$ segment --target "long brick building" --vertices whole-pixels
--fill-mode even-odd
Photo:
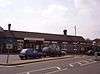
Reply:
[[[4,31],[0,31],[0,50],[1,54],[3,52],[7,52],[7,48],[8,50],[9,48],[12,53],[13,51],[16,52],[22,49],[23,48],[27,48],[42,49],[45,45],[54,44],[58,45],[63,49],[65,49],[72,50],[76,48],[80,50],[82,47],[83,49],[83,44],[85,43],[85,39],[81,36],[74,36],[68,35],[52,34],[44,33],[28,32],[20,31],[16,31],[2,30]]]

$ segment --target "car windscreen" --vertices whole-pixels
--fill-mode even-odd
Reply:
[[[24,53],[29,49],[21,49],[23,50],[19,53]]]

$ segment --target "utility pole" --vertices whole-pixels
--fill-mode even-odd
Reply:
[[[77,49],[77,43],[75,43],[75,54],[78,54],[76,53]],[[76,35],[76,25],[74,26],[75,32],[75,37]]]
[[[74,26],[75,32],[75,37],[76,35],[76,25]]]

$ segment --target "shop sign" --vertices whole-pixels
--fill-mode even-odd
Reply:
[[[24,38],[24,40],[29,40],[40,41],[44,41],[44,38]]]

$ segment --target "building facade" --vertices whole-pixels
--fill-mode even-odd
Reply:
[[[0,33],[0,53],[5,52],[7,52],[9,48],[10,52],[17,52],[23,49],[24,48],[31,48],[35,49],[42,50],[43,47],[51,45],[59,46],[61,50],[62,49],[68,49],[70,51],[74,49],[78,49],[80,52],[80,50],[84,50],[85,39],[83,37],[79,36],[64,35],[56,34],[39,33],[34,32],[30,32],[16,31],[11,31],[5,30],[1,32]]]
[[[94,39],[93,41],[93,45],[98,46],[100,46],[100,39]]]

